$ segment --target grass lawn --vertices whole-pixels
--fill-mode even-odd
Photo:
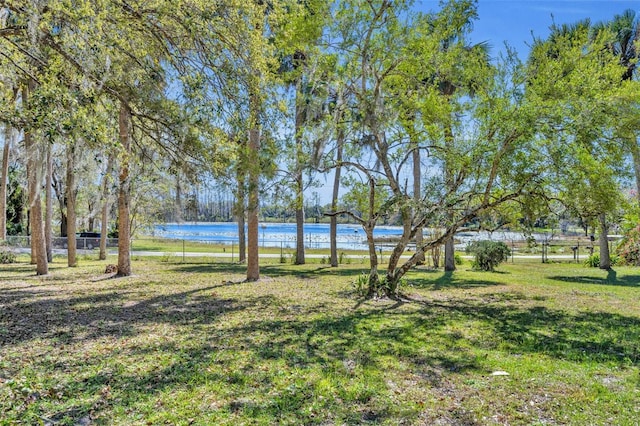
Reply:
[[[243,283],[243,267],[229,264],[176,263],[144,258],[133,262],[134,277],[114,280],[102,274],[105,263],[84,259],[79,268],[67,269],[65,259],[56,259],[47,278],[34,277],[34,267],[26,264],[0,265],[0,424],[177,424],[181,425],[296,424],[340,425],[345,424],[487,425],[554,424],[634,425],[640,420],[640,269],[620,268],[613,273],[566,264],[503,264],[497,273],[472,272],[466,264],[453,274],[416,270],[408,276],[402,300],[361,300],[352,286],[365,265],[345,265],[335,270],[319,264],[300,266],[272,264],[262,266],[263,281]],[[510,375],[492,375],[502,370]]]

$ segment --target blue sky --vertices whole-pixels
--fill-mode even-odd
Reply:
[[[493,55],[503,49],[504,41],[515,47],[522,59],[526,59],[533,36],[545,38],[549,32],[549,27],[554,22],[558,24],[567,23],[574,23],[585,18],[590,18],[593,23],[612,19],[614,15],[622,13],[625,9],[634,9],[640,16],[640,0],[631,1],[625,0],[584,0],[580,1],[566,0],[549,1],[545,0],[478,0],[478,19],[474,24],[472,37],[475,42],[487,41],[492,47]],[[424,11],[437,10],[439,5],[438,0],[415,0],[416,9]]]

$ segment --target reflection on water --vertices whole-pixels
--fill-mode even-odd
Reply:
[[[228,223],[172,223],[155,226],[153,235],[158,237],[215,243],[237,244],[238,240],[237,224]],[[269,247],[275,247],[294,248],[296,240],[296,227],[294,223],[261,223],[259,230],[259,245]],[[366,239],[362,226],[354,224],[337,224],[337,244],[339,249],[350,249],[367,250]],[[312,248],[329,248],[330,241],[329,232],[329,224],[309,224],[304,225],[305,241],[305,246]],[[505,241],[520,241],[525,238],[521,233],[500,231],[490,234],[486,232],[467,232],[459,233],[456,237],[462,247],[469,241],[484,239],[489,239]],[[377,226],[374,231],[375,239],[384,239],[402,235],[402,228],[395,226]],[[425,236],[429,236],[429,230],[425,230]]]

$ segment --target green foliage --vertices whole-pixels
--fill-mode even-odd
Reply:
[[[358,275],[354,281],[353,284],[355,291],[358,295],[362,297],[366,296],[368,292],[369,280],[369,275],[365,273],[361,273],[363,274]]]
[[[640,224],[634,228],[628,231],[617,247],[616,252],[620,259],[620,262],[625,265],[636,266],[640,266]]]
[[[502,262],[507,261],[510,255],[510,250],[506,244],[502,242],[485,240],[481,241],[475,241],[469,244],[466,249],[466,253],[474,254],[475,258],[473,262],[473,268],[478,270],[487,271],[493,271]]]
[[[15,263],[16,261],[16,255],[13,251],[8,248],[0,246],[0,264],[6,264]]]
[[[584,266],[588,267],[595,268],[599,267],[600,262],[599,253],[595,253],[591,255],[584,261]]]
[[[454,255],[454,260],[455,264],[459,266],[464,264],[464,260],[460,254],[456,253]]]
[[[584,266],[592,268],[598,268],[600,265],[600,258],[598,253],[594,253],[587,258],[584,262]],[[620,265],[624,261],[622,257],[617,255],[610,255],[610,262],[611,266]]]

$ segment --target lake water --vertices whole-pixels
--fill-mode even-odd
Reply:
[[[172,223],[155,226],[154,236],[166,238],[215,243],[238,244],[237,224],[233,223]],[[259,245],[269,247],[275,247],[294,248],[296,240],[296,227],[294,223],[261,223],[259,230]],[[339,224],[337,228],[337,245],[339,249],[353,249],[366,250],[366,237],[361,226],[354,224]],[[304,225],[305,237],[305,246],[309,248],[330,248],[329,224],[316,224],[308,223]],[[374,237],[379,238],[398,236],[402,235],[402,228],[395,226],[377,226],[374,231]],[[495,240],[509,241],[513,240],[517,241],[525,239],[521,233],[509,232],[494,232],[491,238]],[[466,233],[458,234],[456,238],[462,242],[462,247],[469,241],[480,239],[489,239],[489,234],[485,232],[477,233]]]

